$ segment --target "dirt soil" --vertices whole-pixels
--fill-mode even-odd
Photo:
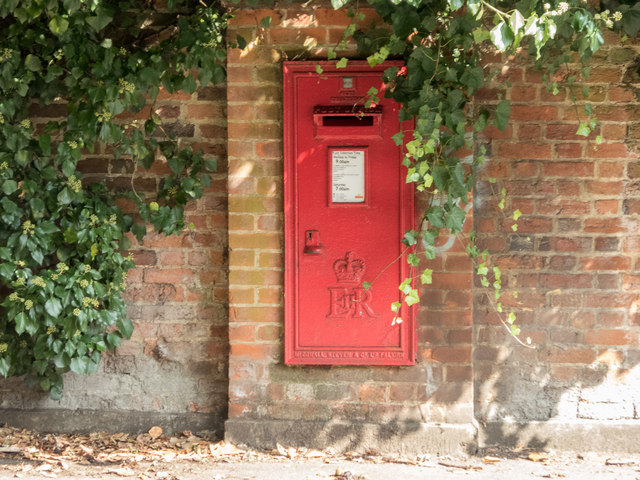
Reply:
[[[164,435],[161,428],[155,426],[143,435],[96,433],[82,435],[44,434],[0,426],[0,480],[12,478],[32,479],[53,478],[75,480],[103,479],[109,480],[126,478],[172,480],[205,479],[216,480],[437,480],[463,479],[482,480],[497,479],[520,480],[536,478],[566,478],[578,480],[640,480],[640,456],[624,456],[589,454],[563,454],[523,449],[509,450],[485,450],[481,455],[455,458],[421,455],[415,457],[387,456],[371,452],[363,454],[313,450],[281,446],[271,451],[260,451],[238,447],[223,441],[216,442],[205,435],[197,436],[188,431],[174,436]]]

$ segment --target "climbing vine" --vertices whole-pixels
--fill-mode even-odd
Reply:
[[[343,49],[351,36],[357,42],[359,55],[365,56],[371,65],[377,65],[389,58],[403,58],[406,66],[389,68],[384,72],[385,94],[401,104],[400,121],[414,120],[414,130],[394,135],[395,144],[405,146],[406,181],[415,184],[417,190],[429,193],[430,203],[424,211],[420,227],[406,232],[403,242],[416,250],[406,256],[406,261],[418,271],[414,278],[407,278],[400,285],[404,300],[409,306],[419,302],[419,290],[413,280],[418,277],[422,285],[431,283],[432,270],[420,268],[421,260],[435,258],[437,238],[445,231],[453,235],[461,234],[479,166],[483,164],[486,152],[477,136],[491,124],[503,131],[507,127],[511,104],[504,96],[508,83],[485,59],[498,52],[503,58],[517,57],[530,62],[543,72],[547,90],[558,93],[558,77],[565,78],[569,85],[589,75],[588,61],[604,43],[603,30],[616,28],[626,36],[636,36],[640,27],[640,5],[636,2],[603,2],[603,8],[596,10],[592,2],[581,1],[522,0],[516,2],[481,0],[372,0],[368,2],[384,20],[386,27],[358,29],[356,24],[365,20],[356,3],[345,0],[331,0],[334,8],[350,8],[349,13],[355,20],[346,30],[344,39],[337,49]],[[490,300],[498,312],[503,313],[501,270],[492,265],[486,251],[479,251],[473,230],[466,241],[468,254],[475,259],[475,270],[483,286],[491,289]],[[587,103],[581,121],[576,127],[578,135],[588,136],[598,123]],[[482,87],[500,87],[503,93],[495,101],[479,102],[473,98]],[[516,339],[521,332],[513,312],[505,312],[503,324]],[[514,232],[521,212],[517,210],[508,215]],[[499,190],[499,208],[504,211],[506,191]],[[369,103],[378,101],[378,90],[371,89]],[[394,302],[391,307],[394,312],[400,312],[401,302]],[[337,53],[330,51],[329,58],[335,58]],[[346,65],[348,60],[342,59],[339,64]]]
[[[164,127],[153,106],[161,90],[194,92],[197,86],[223,81],[226,49],[222,39],[227,16],[202,2],[187,0],[152,1],[84,0],[3,0],[0,4],[0,301],[0,374],[6,377],[25,375],[27,382],[49,392],[54,399],[62,395],[62,374],[70,370],[82,375],[96,370],[102,353],[118,346],[121,340],[131,336],[133,325],[127,317],[122,297],[128,270],[134,266],[132,258],[121,253],[128,248],[127,231],[141,239],[150,223],[159,234],[176,234],[185,228],[183,210],[186,203],[201,196],[212,180],[207,172],[215,169],[215,160],[178,143]],[[130,163],[130,171],[145,170],[158,160],[168,163],[171,173],[162,180],[158,192],[118,191],[101,183],[85,183],[77,166],[84,154],[110,152],[114,157]],[[64,118],[36,125],[30,119],[31,108],[44,108],[53,103],[63,105]],[[114,202],[119,196],[137,205],[136,222]],[[131,120],[136,112],[143,120]]]

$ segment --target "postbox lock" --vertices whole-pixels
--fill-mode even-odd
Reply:
[[[303,253],[309,255],[319,255],[323,253],[323,247],[319,239],[319,230],[307,230],[305,233],[305,245]]]

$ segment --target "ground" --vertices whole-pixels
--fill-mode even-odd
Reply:
[[[221,480],[434,480],[464,479],[479,480],[499,479],[520,480],[536,478],[591,479],[640,480],[640,456],[624,457],[584,453],[564,454],[526,450],[485,450],[481,455],[455,458],[424,455],[415,457],[385,456],[370,452],[366,454],[338,453],[280,446],[274,451],[258,451],[240,448],[228,443],[208,441],[206,436],[196,436],[187,431],[175,436],[165,436],[159,427],[152,428],[148,433],[140,435],[94,433],[85,435],[40,434],[14,428],[0,427],[0,480],[17,478],[28,479],[52,478],[73,480],[92,479],[113,480],[127,478],[135,479],[184,480],[198,479]]]

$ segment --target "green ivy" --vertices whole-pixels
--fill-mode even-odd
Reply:
[[[180,144],[164,128],[154,106],[160,90],[194,92],[197,86],[223,81],[226,50],[222,37],[228,17],[203,3],[189,0],[169,0],[170,11],[157,10],[152,2],[105,0],[3,0],[0,4],[0,294],[0,372],[4,377],[25,375],[27,381],[60,398],[65,371],[86,374],[96,371],[102,353],[118,346],[123,338],[130,338],[133,329],[122,298],[128,270],[134,266],[131,256],[125,257],[120,253],[128,248],[127,231],[142,239],[148,223],[163,234],[175,234],[185,229],[184,204],[200,197],[212,181],[207,171],[215,170],[215,160]],[[102,183],[84,183],[77,165],[84,155],[102,148],[112,151],[114,157],[130,162],[132,171],[149,169],[157,158],[165,158],[172,172],[162,182],[159,191],[146,198],[143,192],[110,190]],[[30,120],[30,108],[36,103],[43,107],[55,102],[65,104],[66,117],[36,127]],[[115,204],[117,196],[132,200],[139,209],[136,223]],[[129,122],[123,112],[138,112],[151,105],[148,119]]]
[[[554,73],[569,64],[581,63],[583,77],[588,75],[587,62],[604,43],[603,28],[618,28],[628,35],[636,35],[640,27],[640,8],[637,2],[610,0],[607,7],[595,12],[592,2],[539,0],[502,1],[488,0],[368,0],[387,27],[355,30],[355,23],[346,29],[344,40],[337,48],[343,48],[350,34],[357,41],[359,55],[366,56],[372,66],[391,58],[402,58],[406,66],[389,68],[384,72],[385,94],[401,104],[400,121],[414,121],[413,131],[398,132],[394,139],[398,146],[404,142],[406,153],[403,164],[407,167],[406,182],[415,184],[417,190],[429,193],[430,203],[424,211],[420,229],[407,231],[402,242],[415,250],[405,259],[417,274],[412,278],[407,278],[399,287],[408,305],[418,302],[418,291],[412,280],[419,277],[423,285],[431,282],[431,270],[418,268],[421,259],[433,259],[436,253],[435,242],[443,231],[455,235],[462,233],[466,217],[465,205],[470,201],[478,168],[484,161],[485,151],[477,136],[491,124],[503,131],[507,126],[510,114],[510,102],[502,97],[484,103],[473,100],[482,87],[500,87],[504,93],[509,84],[482,61],[487,54],[502,53],[505,58],[510,55],[523,56],[543,72],[547,88],[557,94],[559,90]],[[490,296],[497,310],[502,311],[501,271],[488,267],[487,252],[479,252],[472,231],[466,250],[476,261],[476,271],[485,286],[492,286],[494,294]],[[584,111],[585,120],[575,127],[579,135],[588,136],[597,124],[588,104]],[[511,312],[502,323],[516,337],[520,331]],[[332,0],[333,8],[350,8],[350,0]],[[362,23],[362,15],[352,8],[348,14]],[[505,209],[504,188],[499,208]],[[511,215],[514,222],[521,216],[518,210]],[[390,307],[395,313],[400,309],[397,302]],[[370,92],[371,101],[376,101],[377,92]],[[518,230],[515,222],[511,229]]]

